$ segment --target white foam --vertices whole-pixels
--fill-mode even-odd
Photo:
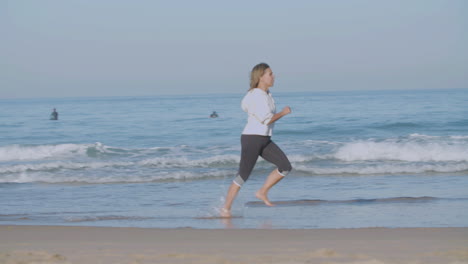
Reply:
[[[302,163],[313,162],[319,160],[323,160],[335,158],[334,157],[332,154],[326,154],[322,155],[316,154],[303,155],[291,154],[293,155],[288,155],[288,158],[291,163]]]
[[[442,140],[445,138],[447,138],[455,140],[464,140],[468,139],[468,136],[466,135],[454,135],[446,137],[442,136],[434,136],[421,134],[415,133],[411,134],[410,133],[410,137],[414,138],[431,139],[435,139]]]
[[[134,162],[74,162],[58,161],[56,162],[52,162],[33,164],[22,164],[0,167],[0,174],[13,173],[31,172],[36,171],[45,171],[68,170],[74,170],[95,169],[99,169],[109,167],[117,167],[115,166],[125,167],[134,165]]]
[[[450,138],[460,140],[464,140],[468,139],[468,136],[450,136]]]
[[[383,174],[401,174],[403,173],[416,174],[432,172],[439,173],[452,173],[468,171],[468,163],[459,163],[457,164],[390,164],[368,165],[354,165],[335,167],[318,167],[303,165],[298,165],[294,166],[296,171],[316,175],[334,175],[353,174],[360,175]]]
[[[433,139],[440,138],[440,136],[433,136],[421,134],[415,133],[409,135],[411,136],[409,137],[414,138],[418,138],[429,139]]]
[[[149,217],[127,216],[111,215],[107,215],[105,216],[69,216],[65,217],[65,221],[68,222],[86,222],[103,221],[124,220],[141,220],[152,219]]]
[[[51,172],[73,170],[93,170],[107,168],[114,169],[117,171],[123,169],[138,169],[142,167],[153,167],[161,169],[187,169],[200,168],[237,167],[240,157],[237,155],[220,155],[201,159],[191,160],[186,157],[163,157],[148,159],[141,161],[90,161],[86,162],[74,161],[53,161],[37,163],[27,163],[4,166],[0,167],[0,174],[36,172]]]
[[[184,145],[169,147],[161,147],[139,148],[130,149],[119,147],[108,146],[98,142],[93,144],[68,144],[46,145],[12,145],[0,147],[0,162],[28,161],[51,160],[67,160],[86,157],[91,158],[105,154],[116,155],[121,157],[134,158],[149,156],[158,156],[163,153],[167,156],[160,159],[156,158],[153,162],[157,164],[176,163],[174,164],[190,161],[182,159],[178,160],[173,156],[184,156],[187,154],[195,155],[198,153],[202,155],[213,154],[219,154],[213,158],[210,158],[205,161],[200,161],[201,163],[222,162],[226,155],[220,155],[232,150],[231,148],[214,148],[207,151]],[[151,163],[151,160],[147,160],[146,163]],[[232,157],[226,157],[232,161]]]
[[[0,162],[4,162],[0,167],[0,182],[83,182],[98,183],[121,182],[147,182],[165,180],[182,180],[209,177],[233,176],[237,171],[240,158],[237,150],[234,154],[233,147],[215,146],[209,149],[184,146],[168,147],[156,147],[140,149],[128,149],[111,147],[98,143],[93,144],[70,144],[27,146],[12,145],[0,147]],[[348,142],[336,142],[307,140],[306,144],[284,145],[294,149],[288,156],[295,170],[314,175],[345,174],[379,174],[445,172],[463,172],[468,170],[468,138],[462,135],[454,136],[430,136],[418,134],[413,134],[405,137],[382,140],[373,139]],[[256,168],[263,169],[270,168],[272,165],[260,158]],[[226,152],[227,147],[230,151]]]
[[[459,142],[448,140],[401,140],[393,139],[380,142],[370,140],[366,141],[358,141],[345,144],[335,152],[334,157],[337,159],[350,162],[354,161],[393,160],[413,162],[440,161],[468,161],[468,143],[463,141]]]
[[[0,161],[18,161],[31,160],[54,159],[64,159],[72,157],[82,156],[86,156],[88,149],[93,148],[100,152],[106,152],[108,147],[98,142],[94,144],[69,144],[47,145],[30,146],[12,145],[0,147]]]
[[[175,180],[194,180],[206,178],[217,178],[229,176],[233,176],[233,172],[230,170],[216,170],[202,173],[200,173],[189,171],[155,171],[150,174],[138,173],[134,173],[130,174],[125,171],[122,172],[103,175],[99,175],[87,173],[74,173],[70,175],[58,173],[26,173],[10,174],[0,177],[0,183],[26,183],[33,182],[56,183],[89,183],[93,184],[116,183],[126,182],[130,183],[153,182]]]
[[[237,164],[241,158],[237,155],[218,155],[216,156],[210,157],[202,159],[191,160],[186,157],[158,157],[144,160],[138,163],[143,166],[155,166],[161,168],[175,168],[198,167],[211,167],[215,165],[230,165]]]

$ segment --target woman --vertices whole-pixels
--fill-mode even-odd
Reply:
[[[261,189],[256,192],[256,197],[261,200],[268,206],[274,206],[269,200],[267,195],[269,190],[285,176],[290,172],[292,168],[288,159],[281,149],[271,140],[272,132],[275,122],[284,116],[291,113],[291,109],[287,105],[281,112],[276,113],[275,103],[269,89],[274,83],[274,76],[270,67],[265,63],[260,63],[251,70],[250,88],[242,101],[242,109],[248,113],[248,121],[241,135],[241,159],[238,173],[230,187],[227,194],[224,206],[221,210],[221,217],[231,217],[231,210],[232,204],[241,187],[247,180],[251,173],[259,156],[277,166],[269,175]]]

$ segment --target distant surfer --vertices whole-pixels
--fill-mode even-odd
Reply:
[[[277,114],[274,100],[269,90],[274,84],[274,75],[268,64],[264,63],[260,63],[252,69],[250,79],[250,88],[244,97],[241,104],[242,109],[248,114],[248,120],[241,136],[241,158],[237,175],[234,179],[227,193],[224,206],[220,211],[221,217],[230,218],[232,204],[240,189],[249,177],[254,167],[259,156],[277,166],[269,175],[264,184],[255,194],[257,198],[261,200],[268,206],[273,206],[268,197],[268,191],[285,176],[291,171],[292,167],[287,157],[284,153],[271,139],[274,123],[282,117],[291,113],[291,110],[289,106],[284,107],[282,111]]]
[[[54,108],[52,113],[50,115],[50,120],[58,120],[58,115],[59,115],[57,111],[56,112],[56,108]]]
[[[210,115],[210,118],[217,118],[218,116],[217,112],[216,111],[212,111],[214,112]]]

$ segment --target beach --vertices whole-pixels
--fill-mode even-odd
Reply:
[[[0,71],[0,264],[442,264],[468,264],[468,1],[230,1],[0,1],[0,30],[4,38]]]
[[[247,184],[243,187],[232,208],[233,219],[218,219],[227,190],[238,171],[240,154],[240,136],[246,117],[239,106],[243,94],[191,96],[67,98],[3,100],[1,105],[0,144],[0,264],[60,264],[222,263],[402,264],[468,264],[468,178],[467,89],[431,91],[372,91],[276,94],[278,108],[290,104],[294,113],[278,122],[273,139],[287,154],[293,168],[290,174],[270,191],[269,197],[277,206],[268,208],[254,196],[274,166],[260,158]],[[47,118],[52,105],[60,112],[59,120],[52,121]],[[219,118],[208,118],[214,109],[219,114]]]
[[[397,264],[403,263],[412,264],[424,263],[451,264],[468,263],[468,228],[371,228],[349,229],[293,229],[287,230],[247,229],[218,229],[214,230],[186,228],[172,229],[59,226],[18,226],[6,225],[0,227],[0,263],[10,264],[15,263],[71,263],[75,264],[94,263],[108,264],[127,263],[131,264],[144,263],[226,263],[300,263]]]

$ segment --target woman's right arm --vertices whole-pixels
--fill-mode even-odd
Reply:
[[[274,114],[270,121],[269,121],[267,125],[269,125],[273,123],[282,118],[282,117],[291,113],[291,108],[289,106],[285,106],[282,111],[278,113]]]

